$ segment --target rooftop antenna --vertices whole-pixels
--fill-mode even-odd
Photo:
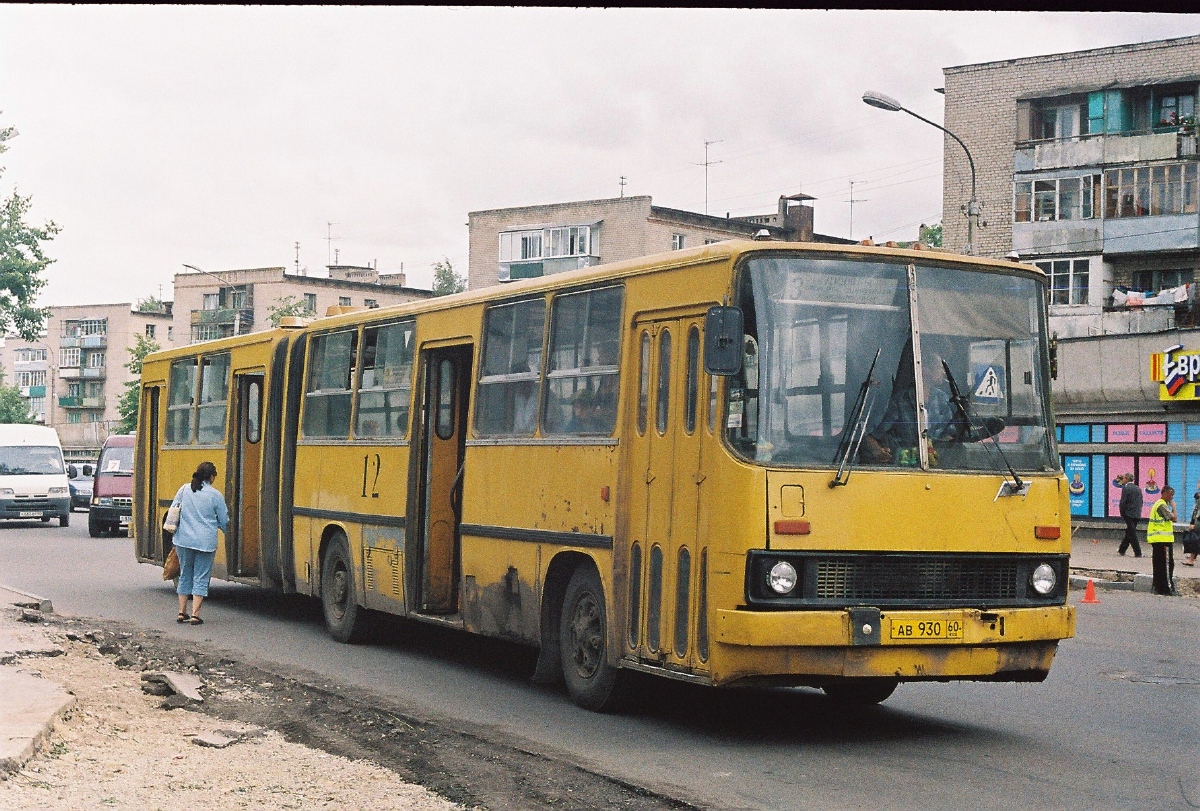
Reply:
[[[626,180],[627,180],[626,176],[620,176],[619,184],[620,188],[620,197],[623,198],[624,196],[624,188],[626,185]]]
[[[850,189],[850,199],[844,202],[850,203],[850,229],[849,227],[850,238],[853,239],[853,209],[855,202],[866,202],[867,198],[854,198],[854,189],[855,181],[849,181]]]
[[[708,171],[708,166],[719,164],[723,161],[709,161],[709,149],[710,145],[723,142],[720,138],[716,140],[704,140],[705,160],[702,164],[696,164],[704,167],[705,171],[705,214],[709,214],[708,205],[709,196]]]
[[[295,260],[296,274],[300,276],[300,242],[296,241],[294,244],[295,248]]]
[[[332,264],[332,243],[336,238],[332,236],[332,227],[333,223],[327,221],[327,264]]]
[[[340,249],[334,249],[334,265],[336,266],[340,264],[339,253],[340,255]]]

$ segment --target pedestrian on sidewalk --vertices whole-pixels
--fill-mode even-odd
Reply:
[[[199,614],[204,599],[207,595],[217,543],[217,530],[228,532],[229,519],[228,508],[221,493],[213,485],[217,472],[215,465],[207,460],[199,465],[190,482],[181,486],[171,505],[180,507],[179,522],[173,541],[180,563],[180,572],[177,589],[179,611],[176,622],[197,625],[204,623]],[[189,597],[192,601],[190,616],[187,610]]]
[[[1173,524],[1177,519],[1173,497],[1174,488],[1166,484],[1162,489],[1161,496],[1151,508],[1147,532],[1147,542],[1151,545],[1153,569],[1153,593],[1161,595],[1173,595],[1175,591],[1173,581],[1173,545],[1174,541]]]
[[[1143,506],[1143,496],[1140,486],[1136,484],[1132,473],[1125,473],[1118,479],[1122,484],[1122,488],[1119,505],[1119,511],[1126,524],[1126,530],[1118,550],[1118,554],[1124,556],[1131,545],[1135,557],[1141,557],[1142,553],[1136,530],[1136,523],[1140,519]]]
[[[1183,565],[1194,566],[1200,550],[1200,531],[1197,527],[1200,522],[1200,489],[1194,494],[1195,504],[1191,517],[1189,529],[1183,539],[1183,546],[1184,556],[1182,561]]]

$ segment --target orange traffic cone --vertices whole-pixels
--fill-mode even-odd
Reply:
[[[1086,585],[1084,598],[1079,602],[1086,604],[1097,604],[1100,602],[1096,597],[1093,580],[1089,578]]]

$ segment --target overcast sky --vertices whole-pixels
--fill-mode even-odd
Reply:
[[[864,89],[884,91],[926,117],[941,121],[943,67],[1197,34],[1200,18],[1189,15],[1093,13],[574,9],[0,6],[0,122],[21,132],[1,159],[0,191],[34,195],[33,222],[52,219],[64,229],[47,250],[55,259],[41,304],[108,303],[171,294],[172,277],[186,263],[210,271],[278,265],[303,267],[322,276],[335,248],[342,264],[376,264],[382,273],[404,269],[413,286],[429,286],[432,263],[445,257],[466,274],[468,211],[598,198],[626,195],[650,195],[657,205],[703,212],[706,208],[705,145],[708,139],[707,211],[737,215],[774,211],[779,194],[814,194],[817,232],[841,236],[914,239],[920,223],[940,220],[942,137],[933,127],[862,104]],[[856,197],[851,230],[850,180]]]

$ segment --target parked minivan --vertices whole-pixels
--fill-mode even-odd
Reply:
[[[90,537],[98,537],[104,532],[114,533],[128,528],[132,512],[133,467],[135,435],[110,435],[105,441],[94,471],[91,506],[88,520]]]
[[[45,523],[56,516],[61,527],[68,527],[71,508],[68,481],[59,439],[55,429],[45,426],[22,424],[2,424],[0,428],[0,519],[39,519]]]

